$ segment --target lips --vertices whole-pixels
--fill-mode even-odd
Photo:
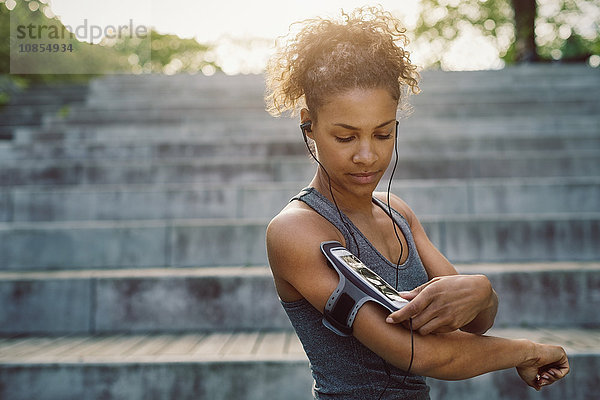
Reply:
[[[379,171],[374,171],[376,172],[369,172],[351,173],[349,174],[352,179],[356,182],[362,184],[366,184],[375,182],[379,173]]]

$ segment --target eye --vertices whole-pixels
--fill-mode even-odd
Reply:
[[[381,140],[387,140],[393,137],[392,130],[385,130],[387,131],[379,132],[375,132],[374,135],[377,138]]]
[[[346,137],[338,137],[336,136],[335,140],[341,143],[346,143],[352,141],[354,138],[354,136]]]

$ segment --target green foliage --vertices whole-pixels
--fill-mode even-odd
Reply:
[[[0,74],[10,74],[10,31],[11,24],[27,25],[32,24],[36,26],[41,26],[39,25],[62,27],[62,24],[56,19],[47,18],[41,10],[32,11],[27,7],[27,2],[19,0],[16,5],[12,10],[8,10],[4,3],[0,4],[0,30],[2,39],[0,43]],[[17,82],[17,86],[27,86],[32,83],[45,83],[61,81],[68,82],[83,82],[89,79],[92,75],[81,73],[83,74],[11,74],[11,80]],[[84,57],[91,62],[106,62],[106,54],[92,51],[86,43],[75,41],[74,48],[79,54],[83,54]],[[67,59],[57,61],[67,63],[71,61]],[[58,69],[59,65],[54,67]]]
[[[195,73],[208,65],[212,66],[216,72],[221,69],[213,60],[207,60],[206,54],[211,48],[206,45],[198,43],[195,39],[183,39],[171,34],[161,34],[151,29],[149,38],[150,42],[141,41],[136,38],[130,38],[126,36],[113,43],[106,41],[100,43],[110,46],[119,54],[127,58],[131,72],[138,73],[142,72],[163,73],[171,74],[184,72]]]
[[[600,0],[559,0],[549,1],[540,1],[538,9],[538,20],[536,20],[536,34],[539,27],[540,32],[537,38],[539,53],[542,57],[558,59],[569,61],[581,61],[593,54],[600,54]]]
[[[212,71],[220,70],[218,65],[205,57],[210,48],[192,39],[182,39],[175,35],[161,34],[153,30],[144,38],[126,34],[117,39],[103,39],[98,45],[77,40],[76,36],[67,34],[64,39],[58,39],[53,43],[63,43],[72,44],[74,52],[70,53],[40,55],[39,62],[32,63],[28,58],[21,62],[17,57],[13,58],[13,67],[18,67],[17,71],[30,73],[10,74],[11,65],[10,40],[11,26],[27,25],[55,27],[60,33],[65,28],[59,19],[47,17],[44,12],[46,5],[42,4],[38,10],[31,11],[26,0],[16,0],[16,4],[12,10],[8,9],[4,0],[0,0],[0,104],[7,102],[11,92],[34,83],[71,82],[84,82],[102,73],[160,73],[197,72],[208,65]],[[53,73],[63,71],[70,73]]]
[[[493,43],[497,50],[500,58],[508,64],[515,63],[515,39],[514,14],[510,0],[421,0],[422,8],[418,20],[415,32],[417,39],[434,45],[440,49],[447,49],[463,30],[473,28]],[[561,59],[565,60],[582,59],[592,54],[600,54],[600,26],[597,21],[600,16],[600,0],[538,0],[538,11],[536,21],[536,41],[538,54],[543,59]],[[431,61],[431,66],[440,66],[441,54]]]

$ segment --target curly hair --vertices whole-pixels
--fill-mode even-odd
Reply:
[[[269,61],[266,71],[266,109],[271,115],[278,116],[287,111],[294,115],[302,108],[306,107],[314,112],[312,117],[316,119],[316,111],[327,101],[327,97],[355,88],[373,88],[380,87],[386,89],[401,107],[409,94],[419,92],[417,67],[411,63],[409,52],[404,49],[408,41],[405,34],[406,30],[392,14],[378,7],[357,8],[350,13],[341,12],[342,18],[340,22],[321,18],[309,19],[292,25],[300,24],[302,27],[296,35],[288,34],[288,38],[278,41],[279,49]]]

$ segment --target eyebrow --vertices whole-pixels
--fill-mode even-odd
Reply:
[[[339,126],[346,129],[351,130],[361,130],[358,128],[347,124],[341,123],[335,123],[334,126]],[[395,119],[393,119],[379,125],[374,128],[377,129],[378,129],[383,127],[395,121]]]

